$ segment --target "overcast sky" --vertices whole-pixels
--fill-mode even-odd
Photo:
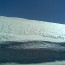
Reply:
[[[65,0],[0,0],[0,15],[2,16],[15,17],[19,17],[29,19],[40,20],[44,21],[53,22],[61,23],[65,24]]]

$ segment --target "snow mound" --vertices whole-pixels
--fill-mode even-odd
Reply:
[[[39,41],[44,41],[59,42],[65,42],[65,25],[64,24],[54,23],[42,21],[32,20],[25,19],[23,18],[9,17],[0,16],[0,41],[36,41],[34,40]]]

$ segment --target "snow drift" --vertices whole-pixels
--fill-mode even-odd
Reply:
[[[11,18],[13,17],[8,17],[0,16],[0,41],[32,41],[37,40],[35,41],[39,40],[37,41],[41,40],[39,41],[45,41],[60,42],[64,42],[65,40],[65,25],[61,24],[47,22],[43,21],[31,20],[20,18],[13,18],[15,17]]]
[[[45,62],[49,62],[57,60],[65,60],[65,26],[64,24],[54,23],[42,21],[32,20],[30,20],[22,18],[8,17],[0,16],[0,63],[6,62],[10,62],[23,63],[36,63]]]

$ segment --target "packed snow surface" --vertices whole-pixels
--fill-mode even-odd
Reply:
[[[59,42],[65,42],[65,25],[64,24],[54,23],[42,21],[34,20],[30,20],[22,18],[10,17],[8,17],[0,16],[0,41],[44,41]]]

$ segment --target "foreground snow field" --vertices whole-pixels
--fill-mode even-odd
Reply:
[[[0,16],[0,65],[65,65],[65,60],[64,62],[65,58],[65,26],[64,24],[54,23],[42,21],[32,20],[24,19],[24,18],[8,17]]]
[[[43,63],[31,64],[24,64],[12,63],[4,63],[0,64],[1,65],[65,65],[65,61],[54,61],[56,62],[51,62]]]

